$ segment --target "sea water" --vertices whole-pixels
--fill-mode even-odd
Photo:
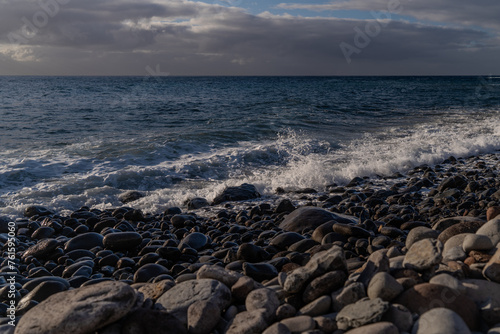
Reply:
[[[129,205],[154,214],[169,206],[180,205],[188,198],[203,197],[210,200],[225,187],[245,182],[254,184],[264,196],[273,193],[277,187],[289,189],[314,188],[320,190],[330,184],[344,184],[356,176],[388,175],[408,170],[418,165],[438,163],[449,156],[463,157],[500,151],[500,77],[167,77],[0,77],[0,215],[20,216],[24,207],[35,204],[64,213],[84,205],[101,209],[121,205],[117,196],[127,190],[139,190],[147,196]]]

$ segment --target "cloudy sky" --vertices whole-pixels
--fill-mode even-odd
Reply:
[[[173,0],[0,0],[0,75],[167,75],[303,75],[449,75],[500,74],[500,0],[355,0],[314,1],[258,0],[221,0],[199,1]]]

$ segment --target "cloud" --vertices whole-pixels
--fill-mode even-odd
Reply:
[[[48,17],[47,23],[30,36],[22,35],[26,19],[33,24],[36,13],[44,11],[37,2],[25,0],[4,0],[0,5],[0,74],[11,74],[13,67],[18,74],[52,74],[147,75],[147,68],[160,66],[161,70],[176,75],[287,75],[374,74],[484,74],[500,71],[495,55],[499,51],[497,39],[489,32],[462,26],[439,26],[415,22],[342,19],[327,17],[304,17],[289,15],[275,15],[268,12],[253,16],[241,8],[181,0],[145,0],[138,2],[123,0],[98,1],[94,0],[61,2],[56,14]],[[379,26],[380,30],[359,52],[352,54],[352,62],[348,64],[339,45],[345,43],[356,47],[357,30],[366,30],[367,26]],[[8,34],[24,37],[21,45],[12,44]],[[350,1],[351,5],[362,6],[361,1]],[[373,0],[381,6],[384,2]]]

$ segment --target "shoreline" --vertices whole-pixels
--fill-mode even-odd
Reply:
[[[404,175],[399,173],[389,177],[355,178],[345,186],[331,185],[320,191],[313,189],[281,190],[275,196],[262,198],[251,185],[226,190],[212,207],[203,199],[191,199],[190,209],[170,208],[159,214],[149,214],[133,209],[133,202],[112,210],[79,209],[66,218],[41,207],[29,207],[26,211],[27,218],[17,220],[15,276],[16,280],[14,298],[8,298],[7,269],[0,272],[0,296],[4,305],[15,299],[17,327],[8,325],[7,308],[0,304],[0,329],[17,333],[69,329],[74,332],[127,333],[128,328],[141,328],[145,334],[164,326],[164,333],[258,333],[377,333],[430,332],[426,322],[436,326],[457,325],[464,331],[486,332],[500,322],[500,293],[487,291],[500,291],[500,253],[497,249],[500,236],[500,200],[500,152],[458,159],[451,157],[436,165],[415,167]],[[78,293],[94,295],[95,301],[107,301],[116,316],[107,319],[97,316],[85,327],[76,319],[82,315],[76,305],[85,305],[85,314],[106,314],[98,303],[86,303]],[[0,219],[1,233],[7,234],[8,221]],[[7,260],[7,240],[3,240],[3,260]],[[440,306],[431,311],[429,305]],[[55,320],[47,320],[52,314]]]

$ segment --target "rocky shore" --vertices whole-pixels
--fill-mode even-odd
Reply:
[[[447,333],[500,333],[500,153],[458,159],[451,157],[436,166],[418,166],[407,173],[368,178],[356,177],[345,186],[329,185],[322,189],[277,189],[277,196],[261,197],[254,186],[248,184],[228,188],[211,202],[201,198],[190,199],[183,208],[172,207],[159,214],[149,214],[133,208],[133,201],[141,195],[132,191],[122,197],[125,206],[103,211],[84,207],[65,217],[42,207],[27,206],[24,217],[11,224],[8,219],[0,218],[0,246],[2,250],[0,276],[0,333],[134,334],[139,333],[243,334],[252,333],[279,334]]]

